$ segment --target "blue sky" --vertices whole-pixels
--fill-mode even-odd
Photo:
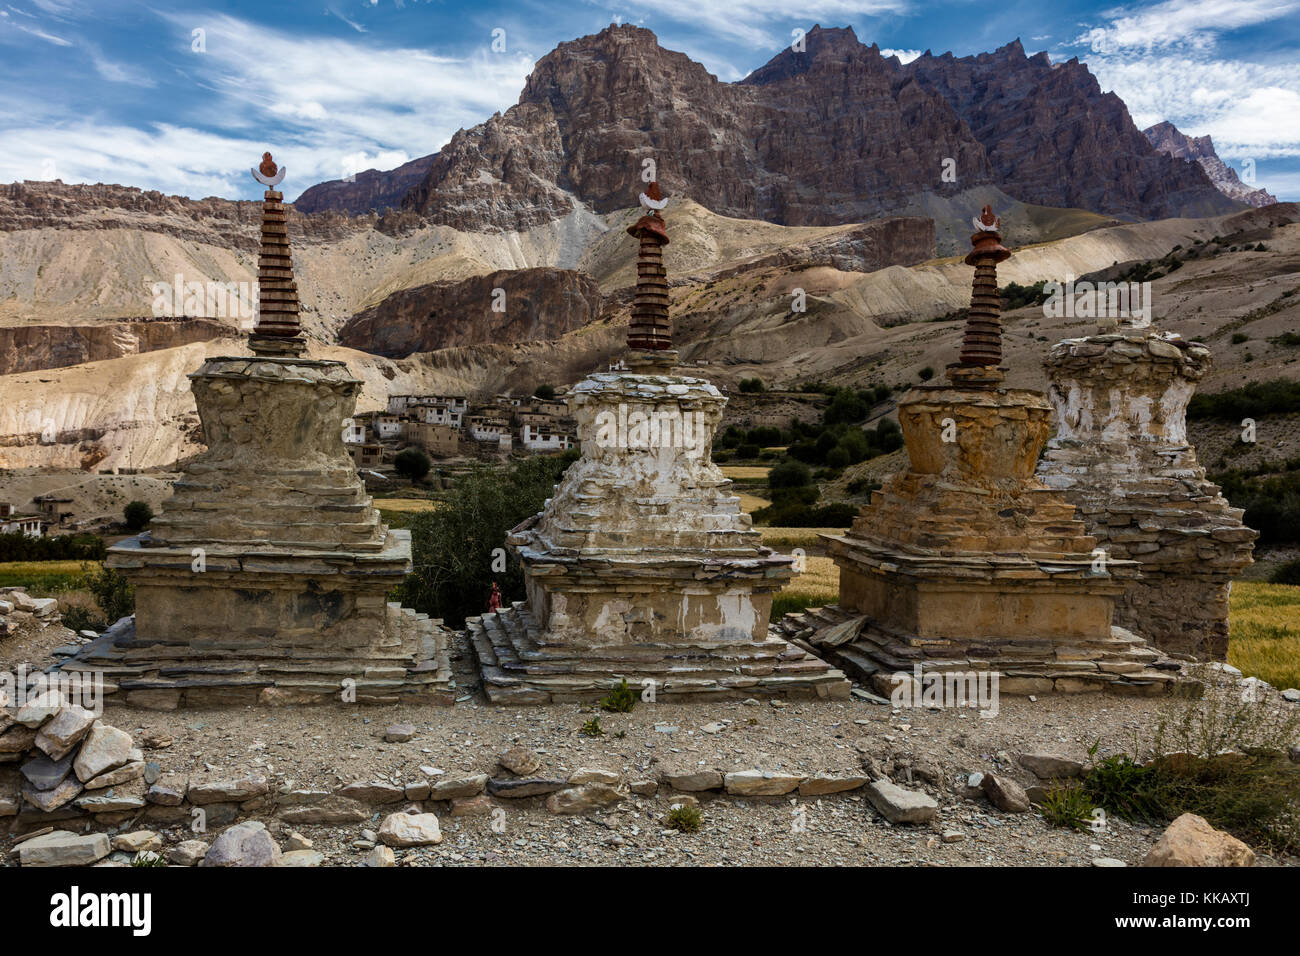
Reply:
[[[909,58],[926,49],[965,55],[993,49],[1019,36],[1029,54],[1045,49],[1055,62],[1077,56],[1127,103],[1140,128],[1167,118],[1189,135],[1211,134],[1221,157],[1240,171],[1252,159],[1257,183],[1285,200],[1300,200],[1300,0],[1175,0],[1126,4],[1031,0],[932,2],[921,0],[589,0],[486,2],[363,0],[129,3],[112,0],[0,0],[0,181],[60,178],[67,182],[112,182],[196,197],[254,198],[259,190],[246,171],[268,147],[290,171],[284,187],[290,199],[310,184],[369,167],[388,168],[438,149],[461,126],[472,126],[514,103],[534,62],[562,41],[598,31],[611,22],[635,23],[654,30],[664,46],[686,52],[723,80],[737,80],[776,55],[797,27],[851,25],[861,39]],[[504,50],[493,50],[494,31],[504,31]]]

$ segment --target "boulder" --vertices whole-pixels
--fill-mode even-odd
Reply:
[[[994,774],[985,774],[981,784],[983,793],[995,807],[1004,812],[1017,813],[1029,811],[1031,805],[1028,796],[1020,785],[1009,778]]]
[[[801,784],[804,777],[755,769],[725,774],[723,783],[728,794],[743,796],[781,795],[791,792]]]
[[[78,835],[68,831],[56,830],[50,833],[28,839],[18,846],[21,866],[59,867],[64,866],[85,866],[93,864],[107,856],[111,850],[109,836],[101,833]]]
[[[89,731],[97,718],[93,713],[75,704],[69,704],[61,709],[54,717],[43,725],[35,739],[35,745],[52,759],[57,760],[70,753]]]
[[[535,752],[523,747],[515,747],[506,751],[499,756],[499,765],[516,776],[525,777],[534,773],[541,767],[541,758]]]
[[[385,818],[380,827],[378,836],[380,842],[391,847],[408,847],[432,845],[441,843],[442,836],[436,814],[428,813],[411,814],[405,813],[394,813]]]
[[[263,775],[250,775],[237,779],[224,779],[190,784],[187,797],[191,803],[199,806],[216,803],[240,803],[267,794],[269,787],[267,780]]]
[[[430,799],[437,800],[454,800],[476,796],[483,793],[487,784],[488,778],[487,774],[478,774],[469,777],[455,778],[437,781],[431,784],[430,791]]]
[[[132,739],[128,733],[97,720],[85,736],[74,764],[74,770],[81,781],[89,781],[107,771],[115,769],[128,762],[132,754]]]
[[[1047,780],[1076,778],[1082,775],[1084,767],[1082,762],[1052,754],[1040,753],[1021,754],[1019,764],[1040,779]]]
[[[934,820],[938,814],[938,804],[936,800],[923,792],[908,790],[898,786],[887,780],[878,780],[867,785],[864,792],[872,806],[891,823],[925,823]]]
[[[264,825],[258,821],[247,821],[227,828],[219,835],[208,850],[200,865],[204,867],[265,867],[278,865],[283,855]]]
[[[594,783],[559,791],[551,795],[546,802],[547,809],[553,814],[564,815],[580,814],[609,806],[620,801],[622,796],[617,789],[602,783]]]
[[[1143,860],[1143,867],[1240,867],[1253,866],[1256,854],[1249,846],[1231,835],[1215,829],[1202,817],[1189,813],[1184,813],[1172,822]]]

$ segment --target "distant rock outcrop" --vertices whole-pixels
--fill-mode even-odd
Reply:
[[[1277,203],[1277,198],[1262,188],[1254,188],[1241,182],[1236,172],[1216,155],[1211,136],[1189,137],[1179,131],[1172,123],[1165,121],[1148,128],[1143,132],[1156,150],[1169,156],[1198,163],[1210,180],[1220,192],[1232,199],[1256,207],[1260,207]]]
[[[184,345],[238,334],[236,328],[213,319],[199,318],[166,318],[162,319],[144,319],[88,325],[60,325],[46,324],[0,328],[0,375],[71,366]]]
[[[1200,170],[1157,152],[1134,125],[1121,99],[1101,89],[1085,65],[1075,60],[1053,65],[1044,52],[1028,58],[1018,41],[978,57],[924,56],[906,65],[859,41],[851,29],[812,29],[802,52],[786,49],[739,83],[722,83],[684,54],[664,49],[649,30],[624,24],[563,44],[537,62],[517,105],[469,130],[460,130],[428,163],[427,173],[401,200],[402,207],[434,222],[469,231],[519,230],[563,217],[581,202],[601,214],[628,206],[644,160],[655,159],[658,179],[669,195],[686,195],[718,214],[793,225],[828,225],[862,221],[896,210],[922,194],[948,195],[974,186],[994,185],[1023,202],[1070,207],[1134,219],[1221,214],[1234,208]],[[332,182],[309,190],[307,209],[363,209],[383,195],[390,201],[415,166],[412,162],[387,174],[360,174],[355,183]]]
[[[592,322],[601,312],[602,297],[596,281],[583,272],[546,268],[500,271],[459,281],[442,281],[406,289],[388,296],[377,305],[355,315],[340,329],[340,345],[392,358],[456,346],[526,342],[553,339]]]
[[[435,158],[435,154],[413,160],[389,171],[370,169],[356,174],[351,181],[343,180],[329,181],[312,186],[299,195],[293,204],[298,211],[307,214],[338,210],[357,217],[372,212],[382,213],[385,209],[399,207],[403,196],[423,180]]]

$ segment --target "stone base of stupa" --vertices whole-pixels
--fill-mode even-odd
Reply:
[[[997,670],[1004,693],[1027,694],[1121,687],[1129,692],[1159,693],[1176,680],[1166,662],[1137,636],[1112,628],[1114,603],[1136,572],[1136,564],[1095,553],[1096,544],[1063,496],[1034,480],[1034,464],[1047,434],[1050,409],[1040,393],[989,386],[975,388],[940,385],[916,387],[900,401],[899,416],[911,464],[909,471],[889,477],[846,535],[822,535],[840,571],[840,605],[786,617],[779,633],[802,642],[878,688],[890,688],[895,673]]]
[[[385,527],[342,444],[339,424],[352,413],[360,384],[342,363],[267,355],[212,358],[190,378],[209,448],[189,463],[148,532],[110,547],[106,566],[125,575],[135,589],[135,613],[59,667],[64,671],[97,672],[132,704],[164,708],[246,704],[452,702],[449,631],[427,616],[390,602],[388,596],[410,570],[410,533]]]
[[[647,680],[654,681],[656,702],[773,697],[796,699],[847,699],[851,687],[843,673],[775,634],[762,641],[700,643],[643,641],[630,644],[580,646],[572,644],[541,644],[544,634],[525,602],[517,602],[511,607],[467,622],[473,648],[478,658],[485,696],[493,704],[521,704],[589,702],[603,697],[625,680],[640,695]]]
[[[1196,384],[1210,367],[1207,347],[1146,328],[1126,328],[1089,337],[1062,341],[1052,348],[1047,363],[1058,428],[1038,466],[1038,478],[1077,506],[1088,531],[1110,555],[1139,562],[1142,578],[1132,581],[1116,605],[1116,623],[1138,631],[1167,653],[1219,660],[1226,659],[1229,640],[1228,604],[1231,580],[1249,565],[1257,532],[1242,523],[1242,509],[1233,508],[1207,476],[1186,436],[1185,410]]]
[[[523,565],[528,602],[467,622],[488,699],[500,703],[535,703],[596,699],[624,679],[636,688],[653,679],[656,700],[775,696],[845,698],[850,686],[844,675],[807,652],[767,633],[772,597],[793,576],[793,558],[766,548],[709,453],[725,400],[710,383],[632,356],[643,373],[601,373],[580,382],[570,393],[570,410],[578,424],[583,457],[570,466],[544,511],[513,530],[506,541]]]

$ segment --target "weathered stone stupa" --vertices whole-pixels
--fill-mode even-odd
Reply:
[[[1185,413],[1197,383],[1208,371],[1211,353],[1205,346],[1151,328],[1149,318],[1138,317],[1101,330],[1098,335],[1061,341],[1051,349],[1047,362],[1051,400],[1056,412],[1056,433],[1038,467],[1039,478],[1077,505],[1090,534],[1114,557],[1140,561],[1141,579],[1130,581],[1116,608],[1116,623],[1137,630],[1166,652],[1223,660],[1229,647],[1228,604],[1231,579],[1249,565],[1257,532],[1241,524],[1242,510],[1231,507],[1207,477],[1187,436]]]
[[[660,211],[666,204],[654,182],[639,198],[646,211],[628,231],[639,240],[638,280],[628,339],[627,371],[593,374],[571,390],[569,402],[581,442],[582,458],[571,465],[543,511],[511,531],[507,543],[523,564],[528,600],[467,622],[488,699],[495,703],[556,702],[599,698],[624,679],[638,691],[652,679],[656,700],[743,696],[848,697],[849,681],[816,657],[768,633],[772,597],[793,574],[793,558],[765,548],[710,453],[726,399],[708,381],[679,374],[672,346],[662,248],[669,241]]]
[[[823,535],[840,571],[840,605],[783,618],[782,632],[810,644],[888,693],[896,673],[998,672],[1001,693],[1020,694],[1112,688],[1137,693],[1160,692],[1174,677],[1142,639],[1112,625],[1113,605],[1136,565],[1095,555],[1096,544],[1063,496],[1034,478],[1035,462],[1049,434],[1050,407],[1040,392],[1004,387],[996,264],[1011,255],[1000,243],[1000,221],[985,206],[965,262],[975,267],[971,304],[958,362],[947,368],[947,383],[916,386],[900,399],[898,412],[911,468],[887,479],[845,535]]]
[[[209,358],[190,378],[208,449],[191,461],[149,531],[110,548],[106,565],[125,574],[136,589],[136,617],[122,621],[63,668],[100,671],[135,704],[163,708],[217,704],[405,701],[452,702],[447,633],[437,621],[388,601],[386,595],[410,571],[410,532],[387,529],[369,498],[341,441],[341,422],[353,414],[361,384],[342,362],[307,359],[281,192],[267,188],[263,206],[258,319],[249,340],[253,356]],[[270,188],[284,176],[267,154],[253,176]]]

